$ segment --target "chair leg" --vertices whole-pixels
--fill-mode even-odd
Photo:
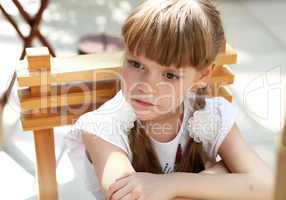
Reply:
[[[41,200],[54,200],[58,199],[57,189],[56,174],[56,162],[55,155],[54,136],[53,129],[46,129],[42,130],[36,130],[34,131],[34,135],[36,155],[36,163],[37,161],[36,168],[37,172],[38,190],[38,199]]]
[[[277,163],[276,170],[276,174],[275,191],[275,195],[274,199],[277,200],[284,200],[286,196],[285,185],[286,187],[286,151],[286,147],[281,146],[278,150]]]
[[[3,128],[3,120],[2,122],[3,116],[3,109],[4,105],[1,104],[1,101],[0,103],[0,152],[3,148],[4,143],[3,139],[5,137],[3,136],[4,134],[3,131],[4,133]]]

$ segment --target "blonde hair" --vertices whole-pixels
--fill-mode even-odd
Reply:
[[[225,40],[224,32],[219,12],[211,0],[150,0],[144,2],[134,9],[130,15],[126,20],[122,28],[122,33],[127,52],[128,51],[136,55],[142,55],[147,58],[156,62],[163,66],[168,66],[172,65],[177,68],[186,67],[193,67],[199,70],[203,69],[213,63],[217,55],[224,44]],[[142,171],[156,173],[163,173],[156,155],[149,139],[138,121],[136,121],[129,135],[129,140],[133,155],[133,159],[132,164],[136,171]],[[201,143],[196,143],[190,138],[182,158],[175,171],[198,172],[204,169],[204,165],[201,157],[202,147]],[[199,88],[196,93],[196,98],[193,104],[194,110],[202,109],[205,105],[205,96],[207,92],[207,88]]]

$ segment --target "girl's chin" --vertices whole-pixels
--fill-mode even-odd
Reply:
[[[145,121],[154,120],[156,117],[154,114],[150,113],[151,114],[147,113],[149,114],[141,113],[144,111],[139,112],[141,111],[137,112],[135,110],[136,116],[136,118],[141,121]]]

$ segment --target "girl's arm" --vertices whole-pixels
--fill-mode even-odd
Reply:
[[[224,174],[229,173],[229,171],[225,165],[222,160],[216,163],[212,166],[206,169],[199,173],[200,174]],[[177,198],[173,198],[172,200],[195,200],[195,199],[179,197],[175,197]]]
[[[227,199],[225,200],[234,199],[241,199],[245,200],[250,199],[272,199],[273,176],[271,172],[261,159],[257,155],[247,144],[240,135],[237,125],[235,124],[219,149],[219,153],[227,167],[232,173],[226,174],[206,174],[184,173],[175,173],[167,175],[170,184],[170,188],[174,188],[175,196],[198,199]]]
[[[226,167],[223,161],[224,160],[220,160],[220,161],[216,163],[210,167],[209,167],[206,169],[200,172],[199,174],[223,174],[230,173],[229,169]]]
[[[96,174],[103,190],[102,190],[106,195],[108,191],[110,185],[116,181],[116,179],[120,178],[135,171],[130,162],[126,153],[118,147],[107,142],[97,136],[86,133],[85,132],[82,136],[83,141],[92,160],[93,164],[95,168]]]
[[[93,164],[95,168],[96,174],[100,183],[102,190],[106,195],[108,191],[110,185],[115,182],[116,179],[123,177],[127,174],[129,174],[135,171],[130,162],[127,155],[124,151],[117,147],[111,144],[92,134],[84,133],[82,136],[83,141],[88,152],[91,158]],[[219,162],[211,167],[201,172],[202,173],[222,173],[227,171],[227,170],[222,162]],[[190,198],[187,199],[190,200]]]

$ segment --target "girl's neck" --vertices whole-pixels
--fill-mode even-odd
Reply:
[[[183,117],[183,103],[177,110],[175,113],[164,116],[159,119],[154,120],[145,122],[144,123],[146,134],[153,138],[155,140],[159,142],[168,142],[174,139],[178,133],[179,132]]]

